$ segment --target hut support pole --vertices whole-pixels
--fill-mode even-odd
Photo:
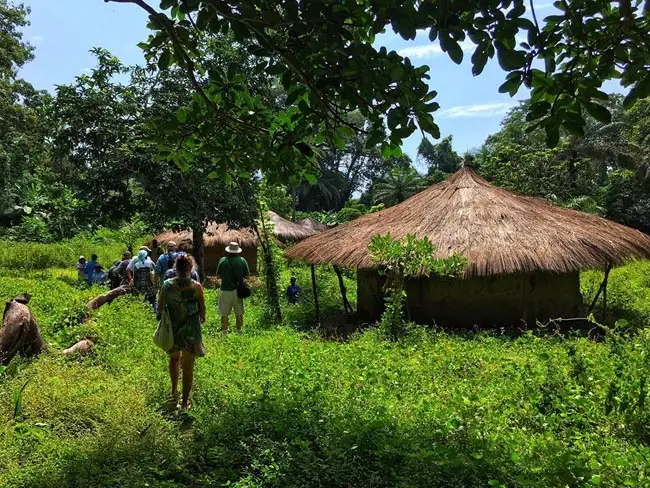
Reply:
[[[320,311],[318,297],[317,286],[316,282],[315,265],[311,265],[311,270],[312,288],[314,300],[315,311],[317,323],[320,323]]]
[[[343,277],[341,271],[337,265],[333,265],[333,268],[337,276],[343,303],[344,311],[346,313],[352,313],[352,308],[347,298],[347,291],[345,287]]]
[[[608,282],[608,278],[611,270],[611,264],[606,268],[603,281],[600,285],[598,290],[588,310],[587,315],[589,315],[593,310],[599,298],[601,293],[603,293],[603,320],[606,312],[606,291]]]

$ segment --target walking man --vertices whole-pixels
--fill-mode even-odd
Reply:
[[[231,242],[226,248],[227,255],[220,260],[217,267],[217,274],[221,280],[220,295],[218,311],[221,318],[222,330],[223,334],[228,334],[229,330],[229,316],[234,311],[236,318],[236,327],[238,335],[242,333],[244,309],[243,299],[239,297],[237,292],[238,284],[244,280],[250,273],[248,263],[244,258],[240,256],[242,250],[237,242]]]

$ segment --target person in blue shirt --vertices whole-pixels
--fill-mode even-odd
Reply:
[[[301,290],[301,289],[296,283],[296,278],[292,276],[290,286],[286,289],[286,294],[288,302],[292,304],[298,304],[298,296]]]
[[[91,285],[94,283],[98,283],[102,281],[104,277],[103,268],[97,261],[98,257],[96,254],[92,254],[91,259],[86,266],[86,278],[89,285]]]
[[[160,287],[164,281],[164,277],[166,273],[169,269],[173,268],[174,262],[176,255],[176,244],[174,241],[170,241],[168,244],[166,253],[160,256],[155,264],[155,274],[154,283],[156,287]]]

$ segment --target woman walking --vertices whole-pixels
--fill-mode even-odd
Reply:
[[[158,309],[162,314],[166,307],[171,321],[174,338],[174,346],[169,352],[169,371],[171,379],[172,393],[174,400],[178,402],[178,386],[179,370],[182,362],[183,377],[182,382],[182,396],[181,409],[190,410],[190,393],[192,388],[194,364],[196,356],[201,357],[205,355],[205,349],[202,341],[201,324],[205,322],[206,312],[203,288],[201,284],[191,279],[192,262],[189,256],[181,256],[175,261],[176,277],[164,282],[159,294],[158,303]]]

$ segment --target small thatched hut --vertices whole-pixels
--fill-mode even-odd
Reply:
[[[367,247],[373,236],[389,233],[396,239],[412,234],[419,238],[427,237],[438,247],[437,256],[444,257],[456,251],[465,256],[470,262],[462,279],[423,278],[411,280],[407,285],[409,308],[414,320],[453,325],[503,325],[562,317],[579,317],[584,313],[579,287],[579,270],[591,268],[605,269],[633,258],[650,258],[650,237],[640,232],[593,215],[557,207],[542,199],[520,196],[491,185],[466,166],[446,180],[393,207],[364,216],[302,241],[286,253],[287,257],[315,264],[335,264],[349,268],[358,268],[358,313],[362,318],[376,319],[383,310],[383,278],[373,267]]]
[[[257,239],[253,230],[249,228],[235,229],[229,229],[226,224],[222,224],[210,223],[204,235],[204,256],[206,272],[212,274],[216,273],[216,268],[219,261],[225,254],[225,247],[231,242],[238,242],[243,249],[242,256],[247,260],[252,274],[257,272]],[[160,247],[165,248],[170,241],[176,242],[178,249],[192,252],[193,248],[193,242],[191,229],[186,231],[176,232],[169,231],[162,233],[155,237],[158,242]]]
[[[306,219],[296,222],[289,221],[272,211],[268,211],[269,218],[273,226],[273,231],[276,238],[283,243],[298,242],[328,229],[328,227],[313,219]]]
[[[317,233],[307,227],[291,221],[284,218],[272,211],[268,212],[270,222],[273,226],[273,233],[278,240],[284,243],[293,242],[298,242]]]

